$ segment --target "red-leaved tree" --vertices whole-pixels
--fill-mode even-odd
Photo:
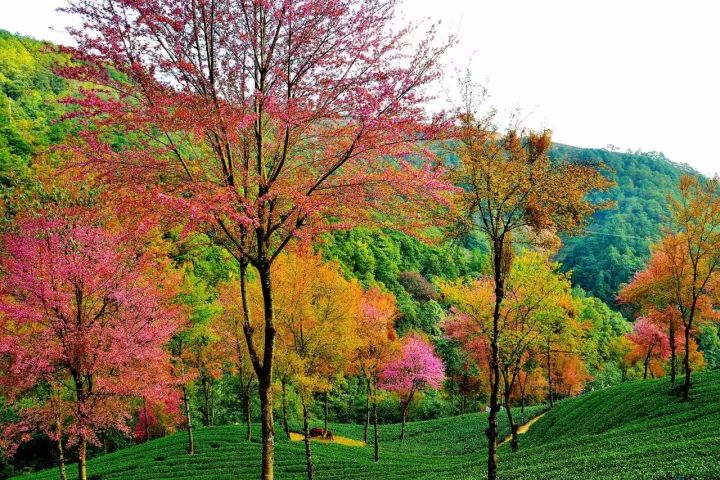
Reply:
[[[62,69],[62,75],[92,84],[76,102],[76,114],[94,127],[82,130],[81,139],[92,165],[110,180],[157,186],[139,191],[161,193],[167,211],[181,212],[190,223],[207,231],[231,252],[239,262],[244,332],[259,386],[263,446],[262,479],[273,479],[274,435],[272,377],[276,331],[270,266],[293,237],[308,239],[321,231],[389,217],[372,212],[403,213],[405,225],[421,223],[424,208],[407,205],[428,202],[435,206],[447,187],[435,169],[409,160],[411,154],[431,155],[427,145],[445,125],[425,118],[422,108],[428,99],[426,87],[440,74],[437,61],[450,42],[436,43],[432,28],[418,44],[411,43],[418,26],[396,27],[396,0],[71,0],[68,10],[83,19],[83,28],[74,31],[78,46],[73,52],[76,62]],[[264,305],[261,328],[255,329],[245,297],[247,271],[257,269]],[[110,141],[119,133],[130,139],[121,145]]]
[[[436,355],[432,346],[427,340],[417,334],[406,337],[399,353],[396,357],[384,365],[380,374],[379,388],[397,393],[400,398],[402,413],[402,419],[400,439],[404,439],[408,408],[416,393],[428,388],[440,388],[445,377],[444,366],[441,359]]]
[[[20,421],[5,427],[4,436],[10,447],[28,439],[33,432],[41,431],[57,441],[61,458],[63,437],[78,449],[79,479],[86,480],[86,447],[88,442],[99,444],[99,432],[115,429],[127,433],[134,400],[141,396],[150,402],[162,400],[167,391],[159,380],[168,377],[168,358],[164,345],[176,329],[178,312],[172,305],[173,288],[166,280],[160,281],[155,273],[165,271],[167,258],[156,254],[132,232],[117,233],[97,223],[85,222],[81,216],[61,212],[19,221],[17,232],[3,236],[4,254],[0,261],[4,275],[0,292],[0,372],[5,393],[12,399],[29,391],[48,391],[47,396],[39,393],[37,403],[19,408]]]

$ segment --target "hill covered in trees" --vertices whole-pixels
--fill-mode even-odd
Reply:
[[[680,176],[684,173],[694,173],[690,167],[672,162],[659,152],[624,153],[602,149],[582,148],[556,144],[552,151],[552,156],[569,158],[582,162],[601,162],[610,169],[605,173],[617,184],[613,189],[595,196],[600,200],[613,201],[613,207],[596,212],[585,234],[577,237],[566,238],[562,249],[558,256],[565,269],[573,271],[573,281],[588,292],[613,306],[620,285],[627,282],[633,274],[643,266],[649,254],[649,246],[660,238],[663,226],[667,225],[669,215],[667,197],[677,192]]]

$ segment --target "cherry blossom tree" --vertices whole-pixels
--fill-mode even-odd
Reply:
[[[634,323],[634,327],[632,332],[628,334],[628,338],[636,345],[635,351],[630,354],[643,359],[644,373],[642,378],[647,379],[648,370],[651,360],[662,360],[667,359],[670,354],[670,345],[667,333],[657,324],[647,317],[641,317]]]
[[[149,402],[161,401],[169,392],[161,378],[168,378],[169,362],[164,346],[176,329],[179,312],[172,305],[174,288],[165,275],[167,258],[142,240],[142,232],[122,232],[65,211],[19,220],[18,230],[3,237],[4,254],[0,260],[4,275],[0,295],[0,375],[6,394],[14,398],[32,389],[47,388],[53,393],[44,401],[19,409],[20,422],[6,426],[5,439],[13,439],[15,444],[28,440],[32,432],[41,431],[58,440],[66,435],[69,446],[77,445],[79,478],[86,480],[86,443],[100,444],[99,433],[112,428],[129,434],[128,423],[133,407],[131,399],[144,398]]]
[[[272,480],[275,438],[272,389],[274,349],[276,334],[270,266],[293,238],[308,239],[325,230],[394,217],[407,227],[423,222],[426,208],[406,207],[410,203],[435,207],[449,188],[431,162],[410,162],[409,158],[433,158],[429,142],[444,130],[445,122],[426,118],[423,107],[429,98],[429,86],[440,74],[438,60],[451,42],[437,42],[432,27],[426,36],[418,35],[418,25],[398,26],[395,0],[194,0],[70,0],[69,12],[82,18],[83,28],[73,30],[78,47],[72,50],[75,61],[61,69],[61,74],[90,86],[79,99],[69,100],[77,106],[73,114],[93,128],[80,129],[80,144],[100,178],[139,186],[138,192],[154,194],[163,201],[158,208],[184,215],[187,223],[202,229],[234,255],[240,267],[241,296],[245,305],[244,331],[259,387],[263,442],[262,479]],[[262,328],[255,329],[249,315],[244,286],[249,268],[256,269],[263,290]],[[120,145],[110,140],[120,133],[131,140]],[[379,210],[393,215],[373,215]]]
[[[444,380],[445,376],[444,366],[441,359],[436,355],[432,346],[427,340],[417,334],[411,334],[405,339],[398,356],[386,364],[381,370],[379,387],[383,389],[397,393],[400,398],[402,413],[402,419],[400,439],[404,439],[408,408],[416,393],[428,388],[439,388]]]

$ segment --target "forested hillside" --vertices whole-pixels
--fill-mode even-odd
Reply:
[[[555,144],[552,154],[557,157],[565,157],[584,162],[603,162],[609,169],[606,173],[617,185],[607,192],[597,194],[597,199],[615,202],[611,208],[597,211],[585,235],[566,239],[558,257],[565,269],[572,270],[574,283],[613,306],[619,286],[629,280],[633,273],[643,266],[648,257],[650,244],[660,238],[662,229],[668,219],[667,196],[677,192],[680,175],[693,171],[690,167],[674,163],[660,153],[624,153],[600,149],[579,148],[560,144]]]
[[[27,169],[34,156],[43,152],[50,146],[62,141],[67,135],[71,126],[68,122],[61,122],[61,116],[65,108],[56,101],[62,97],[71,93],[69,83],[51,72],[51,67],[60,57],[44,50],[43,44],[28,38],[15,36],[0,29],[0,187],[0,202],[6,201],[15,187],[28,185],[31,181]]]

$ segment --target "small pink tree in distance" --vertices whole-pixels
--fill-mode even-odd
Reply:
[[[411,334],[405,338],[399,354],[382,368],[379,385],[382,389],[397,393],[400,398],[402,413],[402,422],[400,439],[404,439],[408,407],[417,392],[429,388],[440,388],[445,377],[444,366],[441,359],[436,355],[432,346],[425,338],[417,334]]]
[[[4,427],[1,445],[11,451],[21,442],[29,440],[34,432],[41,431],[57,442],[62,478],[64,474],[62,438],[66,437],[69,445],[77,445],[79,480],[86,480],[86,443],[100,444],[99,433],[113,428],[129,434],[128,424],[137,398],[144,398],[149,402],[161,401],[170,391],[159,379],[170,378],[168,355],[164,347],[176,329],[180,312],[173,305],[175,290],[167,266],[168,258],[146,235],[146,230],[112,228],[81,213],[62,210],[19,220],[16,233],[6,234],[2,239],[4,250],[0,262],[0,269],[4,274],[0,288],[0,384],[5,395],[12,399],[34,391],[35,402],[17,407],[18,421]]]
[[[643,379],[647,379],[648,370],[651,360],[655,359],[662,360],[667,359],[670,354],[670,346],[668,334],[662,327],[647,317],[642,317],[635,321],[633,331],[628,334],[628,338],[636,345],[635,350],[630,354],[637,358],[643,357],[644,373]]]

